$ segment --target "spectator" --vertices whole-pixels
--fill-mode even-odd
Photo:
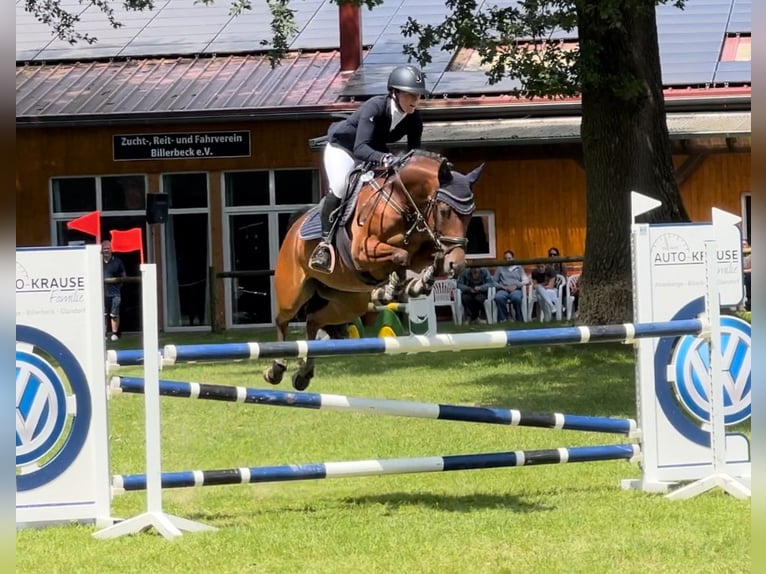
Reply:
[[[552,320],[552,313],[560,303],[556,283],[556,279],[558,274],[556,269],[550,265],[539,266],[539,269],[532,274],[534,287],[537,298],[539,311],[542,315],[545,322]]]
[[[549,265],[559,274],[565,277],[567,276],[566,265],[562,262],[556,262]],[[548,253],[548,258],[556,258],[560,257],[560,250],[555,246],[549,248]]]
[[[483,267],[468,267],[461,274],[457,282],[458,287],[461,292],[461,299],[465,315],[465,323],[486,323],[486,317],[483,317],[484,313],[484,303],[487,299],[489,289],[493,284],[492,277],[487,269]]]
[[[742,240],[743,262],[743,278],[745,293],[745,310],[750,311],[751,309],[751,246],[747,240]]]
[[[523,320],[522,308],[523,292],[524,286],[530,282],[522,266],[513,264],[514,254],[510,249],[504,252],[503,257],[507,265],[497,268],[493,278],[496,289],[494,300],[497,306],[498,322],[510,320],[509,303],[513,310],[514,318],[518,321]]]
[[[118,340],[119,336],[120,311],[121,301],[121,282],[105,282],[104,288],[105,300],[104,309],[110,320],[111,332],[106,334],[113,341]],[[113,255],[110,241],[105,239],[102,243],[103,273],[104,279],[109,279],[122,278],[126,276],[126,271],[123,263],[121,259]]]

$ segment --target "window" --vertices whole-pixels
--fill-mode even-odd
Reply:
[[[102,239],[109,239],[111,230],[125,230],[137,227],[146,230],[145,206],[146,180],[145,175],[132,174],[130,175],[51,178],[51,237],[54,245],[66,245],[72,243],[96,243],[96,238],[81,232],[67,228],[67,223],[76,218],[94,211],[101,211],[100,230]],[[140,331],[141,314],[140,285],[126,282],[122,287],[122,299],[120,328],[125,332]],[[123,261],[128,276],[140,276],[140,252],[117,253]],[[144,250],[146,254],[149,243],[144,232]]]
[[[196,327],[206,329],[210,327],[209,290],[209,249],[208,178],[207,173],[182,173],[178,174],[163,174],[161,179],[162,191],[168,194],[169,204],[168,219],[163,232],[164,255],[165,325],[167,329]]]
[[[289,223],[294,215],[319,202],[320,176],[317,169],[286,169],[233,172],[223,173],[225,223],[227,240],[224,245],[227,271],[242,272],[241,276],[226,280],[226,306],[227,326],[273,325],[274,297],[271,274],[276,264],[279,248],[289,228]]]
[[[488,211],[476,211],[473,216],[469,224],[467,232],[468,243],[467,248],[467,257],[470,259],[496,259],[495,229],[494,212]]]

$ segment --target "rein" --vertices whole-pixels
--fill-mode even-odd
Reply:
[[[421,211],[413,197],[401,179],[399,171],[403,164],[400,163],[386,178],[382,186],[375,180],[369,182],[375,192],[374,197],[376,198],[363,218],[361,208],[356,223],[361,226],[366,220],[367,216],[373,212],[381,200],[392,207],[402,218],[408,227],[405,232],[403,241],[404,245],[408,244],[412,235],[419,232],[427,233],[439,253],[443,255],[458,247],[466,248],[468,240],[466,237],[445,236],[439,233],[440,224],[438,211],[436,207],[439,201],[439,194],[450,195],[440,187],[433,194],[428,197],[425,209]],[[391,175],[397,179],[409,204],[413,211],[408,210],[393,198],[394,188]],[[434,213],[434,226],[428,225],[428,219]]]

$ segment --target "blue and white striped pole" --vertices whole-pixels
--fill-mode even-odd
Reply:
[[[551,413],[525,412],[517,410],[483,406],[465,406],[392,400],[303,392],[289,392],[234,386],[217,385],[191,382],[160,380],[160,395],[172,397],[189,398],[321,410],[354,412],[369,414],[516,426],[522,426],[633,435],[636,430],[636,422],[630,419]],[[144,379],[132,377],[112,377],[110,385],[113,392],[143,393]]]
[[[411,458],[367,460],[213,470],[202,470],[161,473],[162,488],[176,488],[321,479],[466,470],[613,460],[632,460],[640,454],[639,445],[627,444],[610,445],[492,453]],[[146,488],[146,475],[142,474],[114,475],[112,484],[115,494],[125,491],[140,491]]]
[[[474,333],[440,334],[429,336],[414,336],[383,338],[339,339],[304,341],[264,342],[187,345],[166,345],[162,352],[164,366],[182,362],[321,357],[379,354],[391,355],[430,352],[474,350],[501,348],[509,346],[524,346],[624,342],[631,342],[645,338],[655,338],[702,333],[705,326],[699,318],[655,323],[620,324],[597,326],[564,327],[545,329],[494,331]],[[131,365],[140,364],[140,351],[110,351],[109,362],[121,365]]]

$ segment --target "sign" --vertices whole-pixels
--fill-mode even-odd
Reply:
[[[106,401],[102,267],[99,245],[16,250],[16,398],[15,426],[16,462],[16,523],[20,526],[77,521],[110,524],[110,509]]]
[[[712,367],[707,336],[686,335],[678,338],[643,339],[638,342],[637,375],[639,385],[637,395],[639,422],[642,432],[642,479],[627,483],[651,491],[663,491],[671,484],[686,481],[699,481],[710,475],[714,462],[711,433],[711,398],[708,392]],[[709,296],[709,285],[712,280],[719,299],[710,303],[726,307],[738,305],[742,298],[741,234],[738,225],[740,217],[714,209],[712,223],[656,224],[634,224],[631,231],[634,286],[634,320],[637,324],[698,318],[706,312],[705,298]],[[719,317],[717,310],[709,313],[711,320],[718,319],[720,326],[721,381],[723,398],[723,423],[730,425],[747,419],[751,412],[751,371],[750,326],[736,317]],[[750,480],[750,446],[748,438],[741,433],[724,431],[720,449],[725,449],[724,464],[730,475]],[[707,267],[708,243],[715,241],[715,263]],[[659,202],[641,205],[645,198],[638,198],[637,212],[653,209]]]
[[[194,159],[229,158],[236,157],[250,157],[251,153],[250,131],[230,131],[226,132],[211,132],[167,133],[113,135],[113,160],[118,161],[141,160]]]

